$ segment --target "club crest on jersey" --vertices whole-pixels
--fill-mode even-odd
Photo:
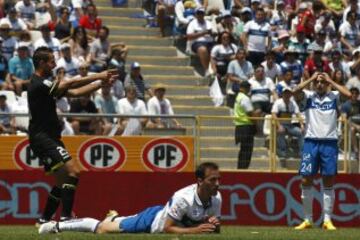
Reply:
[[[43,82],[43,84],[50,88],[52,85],[53,84],[52,81],[51,81],[47,79],[46,78]]]

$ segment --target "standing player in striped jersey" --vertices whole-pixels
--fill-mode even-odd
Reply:
[[[335,195],[333,187],[337,168],[338,149],[337,142],[337,119],[338,115],[339,93],[350,98],[351,94],[349,90],[333,81],[328,74],[316,72],[307,80],[298,85],[294,92],[299,92],[312,82],[315,91],[306,93],[306,107],[305,112],[306,118],[305,133],[305,137],[300,168],[299,173],[302,177],[302,191],[301,198],[303,202],[304,213],[305,217],[303,222],[294,229],[301,230],[312,227],[312,206],[313,196],[312,192],[313,180],[319,169],[322,176],[323,188],[323,211],[324,215],[323,228],[327,230],[337,230],[331,221],[331,217]],[[330,91],[330,87],[334,88],[338,91]]]

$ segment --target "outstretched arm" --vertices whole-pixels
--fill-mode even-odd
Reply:
[[[70,89],[78,88],[84,86],[97,80],[101,80],[105,82],[108,82],[113,76],[117,74],[117,70],[113,70],[103,71],[103,72],[96,74],[90,75],[85,77],[77,78],[73,78],[66,81],[62,81],[57,84],[57,86],[56,91],[62,93],[60,92],[65,92]]]

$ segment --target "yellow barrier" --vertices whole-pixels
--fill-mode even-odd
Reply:
[[[78,164],[82,170],[103,171],[134,171],[145,172],[149,171],[178,172],[192,172],[194,168],[194,141],[193,137],[148,137],[144,136],[134,137],[113,137],[87,136],[73,136],[63,138],[66,148],[72,157]],[[0,136],[0,169],[18,169],[33,170],[42,168],[39,159],[35,157],[30,149],[27,137],[11,136]]]
[[[277,121],[293,121],[297,119],[283,118],[272,118],[271,115],[265,117],[251,118],[254,121],[261,122],[260,128],[257,129],[258,133],[255,137],[255,142],[249,169],[237,169],[236,163],[238,162],[238,158],[239,146],[235,144],[235,126],[233,122],[235,118],[230,116],[198,116],[196,120],[196,140],[197,152],[196,154],[197,164],[206,161],[212,161],[216,162],[226,171],[238,171],[293,172],[297,172],[300,164],[300,150],[295,138],[288,137],[287,139],[289,146],[287,149],[288,153],[286,157],[282,158],[279,157],[278,148],[279,137],[277,131]],[[338,121],[341,132],[339,139],[339,152],[341,152],[338,164],[339,166],[339,172],[349,172],[351,168],[349,161],[349,145],[348,122],[345,118]]]

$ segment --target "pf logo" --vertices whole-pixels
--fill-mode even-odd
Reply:
[[[123,146],[118,142],[112,139],[108,138],[94,138],[96,139],[91,139],[82,144],[78,153],[78,158],[84,167],[89,170],[98,171],[111,171],[115,170],[119,168],[125,163],[126,153]]]
[[[31,149],[29,144],[29,140],[27,139],[23,139],[25,140],[20,141],[15,147],[13,154],[15,161],[16,165],[21,169],[28,170],[32,170],[39,169],[42,167],[42,163],[41,163],[39,158],[37,158]]]
[[[153,171],[172,172],[180,171],[187,163],[189,159],[189,153],[187,147],[181,142],[174,139],[166,138],[162,138],[160,139],[156,139],[146,144],[142,151],[142,158],[143,162],[147,168]]]

